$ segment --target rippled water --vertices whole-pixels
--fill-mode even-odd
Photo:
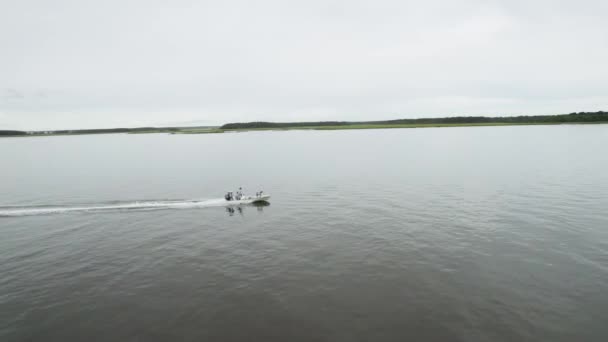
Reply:
[[[608,144],[608,125],[564,125],[554,126],[446,128],[345,131],[258,132],[215,135],[107,135],[0,139],[2,161],[0,191],[0,341],[132,340],[239,341],[246,340],[289,341],[605,341],[608,336],[608,158],[603,151]],[[224,192],[240,186],[251,193],[261,189],[272,195],[270,205],[228,209],[217,204]]]

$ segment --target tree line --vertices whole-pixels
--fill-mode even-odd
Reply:
[[[12,130],[0,130],[0,136],[11,136],[26,135],[27,133],[22,131]]]
[[[600,111],[596,112],[584,112],[556,115],[518,116],[491,117],[477,116],[464,116],[433,118],[403,119],[376,121],[364,121],[360,122],[338,121],[306,122],[293,122],[289,123],[271,122],[260,122],[228,123],[219,128],[228,130],[233,129],[277,128],[292,128],[314,126],[335,126],[358,125],[392,125],[415,124],[465,124],[469,123],[473,124],[482,123],[580,123],[591,122],[608,122],[608,112]]]

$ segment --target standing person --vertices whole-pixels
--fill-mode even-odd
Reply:
[[[242,191],[242,187],[239,187],[239,190],[237,192],[237,196],[238,198],[236,199],[240,200],[241,200],[241,199],[243,195]]]

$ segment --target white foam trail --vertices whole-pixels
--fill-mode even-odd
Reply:
[[[0,217],[6,217],[29,216],[55,214],[74,212],[88,212],[107,211],[159,209],[182,209],[201,208],[227,205],[225,199],[212,199],[210,200],[194,200],[172,201],[138,201],[119,204],[104,204],[84,206],[41,206],[19,207],[0,207]]]

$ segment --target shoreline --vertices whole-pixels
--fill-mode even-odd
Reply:
[[[545,125],[549,126],[562,125],[595,125],[608,124],[608,121],[600,122],[556,122],[536,123],[532,122],[528,123],[502,123],[498,122],[492,123],[442,123],[430,124],[356,124],[328,126],[304,126],[282,127],[252,128],[231,128],[225,129],[219,128],[206,128],[202,129],[192,128],[184,128],[171,131],[164,129],[128,132],[110,132],[88,133],[62,133],[15,135],[8,135],[0,136],[0,138],[17,138],[38,137],[61,136],[90,135],[117,134],[173,134],[177,135],[182,134],[210,134],[233,133],[256,131],[278,131],[301,130],[320,130],[318,131],[340,130],[388,129],[427,128],[473,127],[510,126],[534,126]]]

